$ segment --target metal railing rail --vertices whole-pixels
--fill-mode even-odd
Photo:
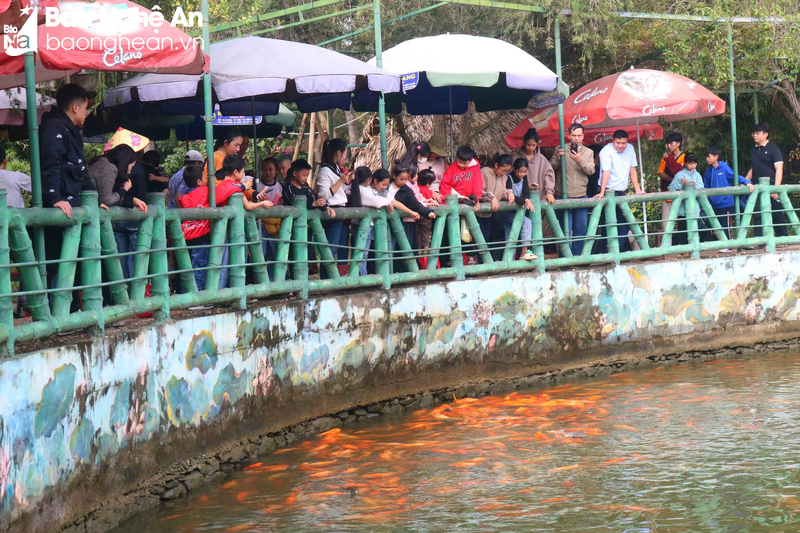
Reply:
[[[763,245],[771,253],[781,244],[800,244],[800,219],[788,195],[800,193],[800,185],[771,186],[768,178],[761,178],[751,195],[746,187],[696,190],[691,183],[682,191],[619,196],[609,191],[604,198],[557,200],[553,205],[541,202],[538,192],[532,193],[533,213],[502,202],[498,212],[514,214],[506,240],[486,242],[475,210],[448,196],[446,204],[434,208],[431,245],[427,250],[412,249],[403,226],[402,213],[368,208],[337,208],[337,219],[360,220],[352,245],[342,247],[351,255],[345,260],[336,260],[322,223],[330,218],[323,209],[306,209],[305,198],[298,198],[296,205],[244,211],[241,194],[232,196],[227,207],[202,209],[166,209],[164,194],[150,194],[147,213],[116,207],[107,212],[97,207],[97,192],[83,192],[81,205],[68,219],[60,210],[41,208],[18,209],[6,207],[5,191],[0,191],[0,341],[6,355],[14,354],[14,344],[87,328],[92,336],[102,336],[106,325],[150,311],[158,323],[169,319],[172,310],[210,304],[229,304],[236,309],[245,309],[248,299],[295,293],[302,299],[314,292],[362,287],[390,288],[402,283],[449,279],[463,280],[466,276],[518,272],[661,257],[687,252],[695,259],[704,251]],[[190,253],[199,246],[185,244],[182,221],[212,220],[209,247],[208,267],[193,268]],[[62,250],[59,260],[37,261],[28,229],[46,226],[64,227]],[[659,246],[655,246],[655,232],[647,236],[633,210],[671,199],[671,211]],[[561,225],[566,210],[588,209],[588,223],[580,254],[573,255]],[[738,223],[731,214],[730,239],[725,233],[708,198],[729,195],[748,198]],[[124,221],[139,221],[136,252],[118,253],[113,224]],[[520,236],[525,216],[531,220],[530,246],[538,259],[529,262],[515,257],[524,244]],[[261,236],[258,220],[275,217],[282,220],[277,238]],[[14,320],[14,298],[26,297],[31,321]],[[687,243],[674,245],[680,205],[684,205]],[[776,237],[773,213],[784,212],[789,236]],[[276,241],[276,259],[265,260],[263,242]],[[366,250],[373,255],[366,259],[375,272],[362,276],[359,270]],[[194,273],[205,269],[207,290],[198,290]],[[121,261],[133,257],[133,275],[125,279]],[[49,288],[40,272],[45,266],[57,272]],[[228,270],[228,288],[217,289],[223,268]],[[310,265],[316,263],[326,279],[310,277]],[[463,244],[461,221],[466,223],[472,242]],[[555,244],[559,256],[546,258],[544,247]],[[464,254],[478,257],[478,264],[465,264]],[[12,271],[18,272],[19,290],[13,291]],[[491,213],[491,205],[482,203],[479,213]],[[622,251],[625,240],[635,243],[634,249]],[[552,235],[543,235],[544,221],[551,227]],[[777,195],[780,208],[773,210],[772,195]],[[750,229],[761,229],[761,236],[749,236]],[[630,229],[630,235],[618,235],[622,226]],[[223,264],[224,251],[228,250],[227,264]],[[760,215],[761,225],[752,223]],[[373,239],[368,247],[370,227]],[[700,228],[701,219],[709,229]]]

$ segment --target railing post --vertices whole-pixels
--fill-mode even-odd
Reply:
[[[293,269],[293,279],[301,283],[301,299],[307,299],[309,291],[308,274],[308,218],[307,201],[305,196],[295,196],[293,205],[301,211],[294,220],[292,230],[294,243],[292,249],[292,258],[294,262]]]
[[[389,248],[389,235],[387,214],[385,208],[381,208],[379,214],[375,217],[373,226],[374,232],[376,264],[376,271],[383,281],[383,288],[387,289],[391,288],[391,256]]]
[[[150,263],[151,285],[151,296],[160,299],[160,310],[153,314],[158,323],[162,323],[170,318],[170,303],[169,270],[168,255],[166,250],[167,246],[166,219],[166,202],[164,193],[152,193],[147,196],[148,207],[155,210],[155,216],[153,220],[153,229],[151,247],[153,251]]]
[[[31,207],[42,207],[43,203],[42,192],[38,116],[34,56],[33,51],[24,53],[23,59],[24,63],[28,129],[30,160],[31,189],[32,195]],[[47,285],[47,276],[45,264],[45,247],[44,228],[36,225],[33,229],[33,245],[36,257],[39,262],[38,268],[43,287]]]
[[[0,188],[0,266],[0,301],[0,328],[5,329],[5,349],[0,354],[10,356],[14,355],[14,312],[10,272],[11,268],[8,225],[9,217],[6,200],[7,191]]]
[[[530,199],[534,207],[534,213],[524,213],[531,220],[532,228],[531,239],[532,237],[532,251],[537,257],[537,270],[541,273],[545,271],[545,255],[543,239],[542,220],[542,209],[540,192],[536,190],[530,192]],[[520,209],[526,210],[522,206]]]
[[[102,279],[102,265],[101,258],[102,250],[100,234],[100,225],[98,199],[98,193],[94,191],[86,191],[81,193],[81,205],[89,214],[87,222],[82,226],[80,234],[80,245],[79,256],[83,258],[93,258],[81,262],[81,302],[83,311],[93,311],[96,315],[96,324],[87,328],[92,337],[103,337],[105,323],[103,310]]]
[[[229,198],[228,205],[235,209],[235,217],[229,220],[229,237],[228,242],[232,245],[229,250],[229,284],[231,288],[239,288],[244,289],[246,282],[246,269],[245,265],[246,259],[244,217],[243,195],[239,194],[235,194]],[[246,309],[246,296],[243,290],[242,296],[239,302],[239,309]]]
[[[775,235],[773,224],[772,207],[770,195],[768,191],[770,186],[770,177],[759,177],[759,195],[761,215],[760,217],[762,233],[767,240],[766,249],[769,252],[776,252]]]
[[[700,240],[698,229],[699,224],[698,217],[697,201],[696,192],[696,186],[694,182],[687,182],[683,187],[685,199],[685,207],[688,238],[688,242],[692,249],[691,255],[693,259],[700,259],[700,254],[699,246]]]
[[[606,190],[604,201],[606,202],[605,207],[605,220],[608,252],[611,254],[615,264],[619,266],[620,260],[619,238],[618,233],[616,211],[616,196],[615,191],[610,190]]]
[[[460,213],[461,207],[458,202],[458,197],[455,195],[447,195],[446,200],[448,223],[447,227],[448,243],[450,249],[451,267],[455,269],[457,281],[465,279],[465,274],[462,253],[460,230]]]

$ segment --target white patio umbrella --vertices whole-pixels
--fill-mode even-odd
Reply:
[[[212,96],[224,115],[253,116],[278,114],[278,102],[296,102],[299,110],[305,113],[338,108],[348,110],[354,96],[369,99],[376,98],[382,93],[391,93],[400,91],[400,80],[397,76],[340,53],[316,46],[288,41],[249,36],[210,44]],[[108,92],[104,104],[110,106],[136,101],[145,102],[170,101],[168,105],[162,105],[162,113],[203,115],[201,76],[144,74],[133,77]]]
[[[221,103],[221,110],[225,115],[277,114],[277,102],[296,102],[301,112],[311,112],[337,108],[349,109],[352,96],[357,93],[392,93],[400,91],[399,77],[348,56],[316,46],[287,41],[250,36],[210,44],[211,65],[210,70],[214,101]],[[144,74],[133,77],[107,92],[105,106],[117,105],[137,100],[147,102],[182,99],[202,101],[201,76]],[[261,102],[273,104],[271,113]],[[179,106],[179,114],[186,114],[187,108]],[[257,107],[254,111],[251,106],[255,102]],[[169,106],[175,110],[174,101]]]
[[[382,68],[402,77],[403,83],[402,99],[409,114],[420,115],[443,114],[462,114],[468,110],[469,102],[474,102],[476,110],[480,112],[495,110],[525,108],[533,97],[547,95],[552,97],[541,103],[540,107],[557,103],[559,94],[566,98],[569,89],[553,72],[528,53],[505,41],[484,37],[454,34],[445,34],[436,36],[411,39],[383,52]],[[451,121],[451,152],[453,142]],[[389,98],[386,105],[396,99]],[[369,64],[377,63],[374,57]]]

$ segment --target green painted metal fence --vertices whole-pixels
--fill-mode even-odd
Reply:
[[[164,194],[150,194],[147,213],[122,208],[98,209],[96,192],[83,192],[83,205],[68,218],[58,209],[5,207],[5,191],[0,191],[0,341],[7,354],[14,354],[15,344],[86,328],[93,337],[103,335],[106,325],[150,311],[159,323],[169,319],[172,311],[207,304],[227,305],[242,310],[250,299],[293,293],[302,299],[315,292],[363,287],[387,289],[402,283],[463,278],[467,276],[521,272],[602,263],[610,263],[687,253],[699,258],[700,252],[762,245],[771,253],[782,244],[800,244],[800,221],[789,196],[800,193],[800,185],[771,186],[765,177],[751,195],[746,187],[696,190],[690,183],[684,191],[584,199],[560,200],[553,204],[542,203],[537,192],[531,197],[535,212],[518,209],[516,205],[501,204],[499,211],[513,217],[508,237],[498,242],[485,241],[474,208],[456,203],[456,197],[449,197],[446,204],[436,208],[429,250],[412,250],[399,213],[367,208],[337,209],[337,218],[359,220],[346,261],[336,262],[321,222],[330,218],[323,210],[305,208],[304,198],[296,205],[245,212],[240,194],[232,196],[227,207],[203,209],[166,209]],[[206,287],[218,287],[222,268],[229,269],[228,288],[199,290],[181,225],[183,221],[212,220]],[[46,225],[64,228],[61,258],[55,261],[37,261],[30,235]],[[587,235],[581,238],[581,254],[573,255],[560,223],[564,211],[586,208],[589,212]],[[747,198],[738,224],[732,214],[731,238],[727,238],[708,198],[723,195]],[[136,252],[118,253],[112,224],[123,221],[139,221]],[[673,201],[665,232],[660,221],[650,221],[649,237],[634,214],[652,202],[660,205],[663,200]],[[259,219],[281,218],[275,262],[265,261]],[[531,218],[533,261],[517,260],[524,217]],[[777,195],[777,206],[787,217],[788,237],[776,236],[771,195]],[[674,244],[681,204],[685,209],[687,244]],[[31,319],[14,319],[14,305],[24,295]],[[124,279],[121,262],[133,256],[132,277]],[[368,249],[371,274],[359,275],[362,257]],[[39,270],[45,267],[57,271],[49,288]],[[462,242],[462,220],[470,231],[471,243]],[[757,215],[761,218],[762,236],[753,236]],[[326,272],[327,280],[310,275],[314,267]],[[558,252],[545,257],[545,247],[555,247]],[[479,259],[475,265],[462,260],[467,255]],[[627,225],[630,234],[619,236],[618,229]],[[490,204],[482,204],[480,213],[492,212]],[[655,246],[655,234],[662,233],[661,246]],[[227,265],[223,265],[224,249],[229,251]],[[633,249],[620,251],[629,242]],[[270,280],[268,266],[275,270]],[[542,233],[548,225],[553,233]],[[371,232],[372,246],[366,246]]]

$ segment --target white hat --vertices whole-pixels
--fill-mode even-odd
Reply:
[[[199,151],[195,150],[189,150],[186,154],[184,160],[187,161],[201,162],[205,160],[204,159],[202,155]]]

